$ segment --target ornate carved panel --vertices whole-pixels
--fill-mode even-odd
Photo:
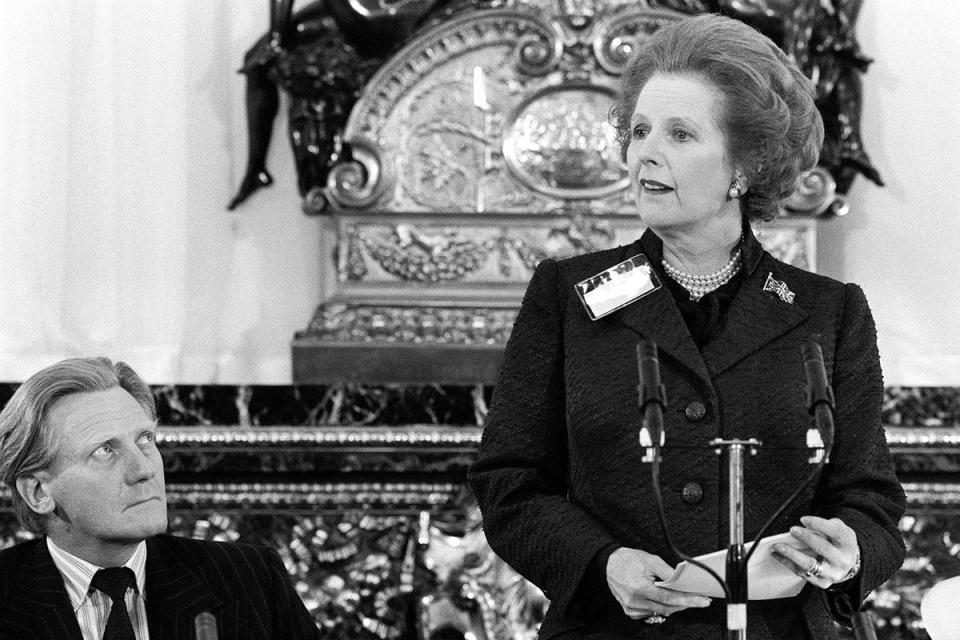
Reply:
[[[523,75],[539,77],[562,72],[565,80],[595,82],[597,64],[609,75],[617,76],[637,42],[679,14],[721,13],[744,21],[772,38],[816,84],[817,104],[825,119],[826,137],[821,154],[824,181],[812,186],[822,195],[789,210],[811,215],[843,214],[847,208],[842,196],[858,173],[882,186],[878,171],[873,167],[860,139],[860,77],[872,61],[861,52],[854,29],[862,0],[825,0],[799,3],[782,0],[644,0],[635,3],[622,0],[415,0],[313,0],[294,12],[292,1],[271,2],[270,30],[247,52],[241,71],[247,76],[248,164],[241,185],[229,208],[235,208],[257,190],[273,184],[266,164],[274,118],[279,108],[278,88],[288,93],[289,138],[294,154],[304,212],[314,214],[329,211],[329,198],[324,194],[331,169],[349,152],[342,144],[344,129],[361,89],[382,66],[400,60],[409,61],[406,77],[397,77],[398,64],[383,95],[399,99],[409,77],[454,58],[473,56],[489,42],[507,52]],[[462,19],[474,20],[488,12],[519,12],[540,24],[523,32],[519,42],[462,29],[448,38],[431,38],[442,24]],[[515,19],[509,33],[521,35]],[[576,153],[559,154],[571,159]]]
[[[340,217],[337,273],[342,298],[388,297],[392,294],[409,301],[411,295],[429,300],[448,299],[459,301],[483,298],[517,303],[537,264],[546,257],[561,259],[582,253],[630,244],[643,233],[644,228],[638,217],[620,219],[608,216],[558,215],[512,220],[502,216],[464,216],[443,220],[428,216],[411,214],[403,217],[346,215]],[[772,223],[758,224],[756,230],[762,244],[776,257],[790,264],[809,270],[815,269],[815,226],[807,219],[789,219]]]
[[[343,139],[354,151],[354,162],[334,166],[329,182],[329,195],[340,208],[398,212],[477,213],[488,211],[526,215],[574,208],[579,212],[629,215],[631,201],[612,126],[606,120],[624,58],[640,38],[683,14],[625,4],[590,7],[576,27],[554,2],[518,3],[511,8],[470,12],[442,24],[411,42],[376,74],[353,109]]]
[[[618,222],[608,217],[576,215],[550,215],[537,218],[510,219],[505,216],[460,216],[444,219],[422,215],[404,215],[400,221],[384,216],[367,216],[355,215],[341,217],[338,274],[345,298],[365,284],[382,294],[401,289],[405,297],[410,290],[427,290],[436,299],[444,289],[456,292],[456,299],[470,299],[472,291],[482,296],[481,286],[496,287],[493,297],[516,303],[537,264],[546,257],[562,258],[632,242],[644,230],[638,218]]]
[[[337,296],[319,306],[307,329],[297,335],[294,348],[294,376],[297,381],[310,383],[363,382],[398,382],[495,383],[502,353],[526,285],[537,264],[545,257],[559,258],[630,243],[644,231],[636,216],[565,215],[519,216],[467,214],[446,217],[421,213],[405,215],[350,213],[338,217]],[[762,244],[778,258],[805,269],[816,269],[815,222],[808,218],[791,218],[758,226],[757,232]]]
[[[336,246],[321,268],[335,271],[329,298],[320,305],[309,325],[294,341],[294,377],[297,382],[320,383],[348,380],[375,382],[494,382],[500,355],[525,286],[538,262],[631,243],[642,231],[608,114],[625,61],[637,44],[661,26],[685,15],[676,10],[628,2],[564,2],[535,0],[459,12],[419,34],[376,72],[351,110],[342,138],[347,154],[332,167],[325,192],[335,214]],[[815,222],[795,215],[764,226],[763,242],[776,256],[805,269],[815,269]],[[822,171],[811,175],[787,205],[794,211],[814,211],[833,180]],[[699,12],[706,7],[683,6],[684,11]]]

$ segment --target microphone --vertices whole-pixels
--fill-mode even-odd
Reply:
[[[854,614],[852,618],[854,636],[855,640],[877,640],[877,636],[873,622],[872,616],[869,612],[861,611]]]
[[[200,613],[196,616],[194,621],[195,631],[195,640],[218,640],[217,622],[214,615],[210,611],[205,611]]]
[[[664,445],[665,437],[663,426],[663,411],[666,406],[665,388],[660,381],[659,361],[655,341],[643,338],[637,345],[637,356],[639,373],[638,396],[640,410],[643,415],[643,423],[639,435],[640,445],[646,449],[642,462],[653,462],[659,454],[659,448]]]
[[[812,443],[817,447],[823,447],[823,459],[825,463],[829,461],[829,455],[833,445],[834,435],[834,423],[833,418],[835,403],[833,391],[828,382],[821,347],[812,336],[802,345],[802,354],[807,382],[807,405],[809,413],[814,416],[817,432],[812,435],[808,429],[808,445]],[[810,462],[820,462],[820,456],[816,455]]]

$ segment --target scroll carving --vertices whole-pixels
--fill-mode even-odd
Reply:
[[[679,18],[678,12],[667,10],[655,10],[643,11],[631,5],[613,13],[605,20],[598,23],[594,29],[592,41],[594,54],[601,67],[612,75],[619,76],[624,70],[626,63],[638,44],[661,27]]]

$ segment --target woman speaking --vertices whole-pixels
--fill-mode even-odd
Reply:
[[[795,597],[749,602],[747,627],[750,639],[836,639],[834,620],[847,623],[866,595],[899,568],[905,550],[897,529],[905,498],[895,476],[880,419],[883,388],[873,320],[861,288],[793,268],[763,251],[749,223],[773,218],[801,172],[814,166],[823,140],[823,123],[814,103],[813,86],[771,41],[741,22],[706,14],[659,29],[635,54],[624,73],[622,96],[612,111],[645,233],[631,245],[560,261],[544,260],[535,271],[511,336],[477,460],[469,473],[492,549],[543,591],[551,601],[539,638],[723,638],[726,614],[725,602],[657,586],[678,561],[661,531],[648,466],[641,461],[636,345],[642,338],[655,341],[668,400],[660,482],[668,529],[678,550],[693,557],[728,546],[726,468],[708,443],[715,438],[758,438],[764,445],[745,463],[745,540],[749,540],[811,472],[805,438],[810,423],[801,348],[813,336],[821,346],[835,397],[835,439],[831,461],[768,532],[790,532],[789,544],[775,545],[775,557],[808,583]]]

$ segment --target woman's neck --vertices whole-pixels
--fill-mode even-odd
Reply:
[[[727,264],[738,247],[741,239],[741,226],[724,225],[718,228],[703,229],[699,228],[690,232],[672,229],[654,230],[663,242],[663,258],[679,271],[692,275],[705,275],[715,273]]]

